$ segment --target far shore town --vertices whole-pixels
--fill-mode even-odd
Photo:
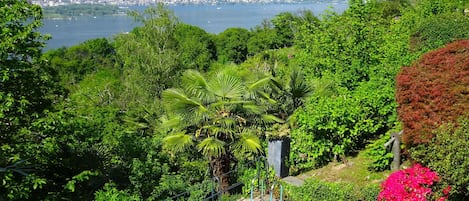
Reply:
[[[56,6],[68,5],[75,4],[95,4],[106,5],[129,6],[139,6],[153,5],[158,3],[171,4],[213,4],[236,3],[289,3],[302,2],[304,1],[292,0],[30,0],[31,3],[39,5],[43,7]],[[333,0],[330,2],[336,2],[345,1],[347,0]]]

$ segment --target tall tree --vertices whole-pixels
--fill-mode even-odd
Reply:
[[[1,123],[0,132],[4,134],[0,136],[0,139],[7,136],[6,133],[12,133],[20,127],[26,125],[34,119],[33,114],[38,114],[50,106],[51,102],[50,96],[52,84],[51,69],[47,67],[45,63],[41,58],[41,50],[47,37],[40,34],[36,29],[40,27],[42,15],[40,7],[29,4],[26,0],[19,1],[13,0],[0,1],[0,13],[2,17],[0,20],[0,72],[1,76],[0,83],[0,117]]]
[[[204,30],[198,27],[191,25],[181,23],[177,25],[175,33],[175,37],[178,43],[178,51],[180,55],[178,58],[183,68],[188,69],[194,69],[198,70],[203,71],[207,70],[211,63],[211,62],[215,60],[216,54],[216,50],[214,42],[212,37]]]
[[[189,70],[184,73],[182,79],[182,88],[165,90],[163,93],[163,100],[168,110],[179,117],[182,128],[172,130],[170,135],[165,138],[165,145],[176,151],[181,151],[193,146],[195,144],[198,149],[210,162],[210,167],[213,175],[219,178],[222,186],[222,192],[229,188],[231,176],[227,174],[236,163],[235,156],[238,155],[246,156],[246,154],[258,154],[262,152],[260,141],[257,135],[260,132],[259,127],[264,123],[278,119],[266,113],[266,107],[258,104],[252,92],[260,85],[270,79],[262,79],[250,84],[246,83],[240,78],[226,71],[219,72],[212,76],[205,77],[197,71]]]
[[[231,62],[238,64],[244,62],[247,58],[248,50],[247,43],[250,37],[250,34],[248,30],[241,28],[228,28],[223,32],[216,36],[216,41],[217,54],[218,60],[224,63]]]
[[[138,23],[144,25],[136,28],[128,34],[119,35],[116,40],[116,50],[118,59],[122,64],[123,68],[124,90],[122,102],[125,108],[142,105],[146,106],[160,96],[161,92],[165,89],[173,85],[181,69],[178,60],[177,43],[175,37],[175,32],[178,21],[172,12],[164,7],[161,3],[157,6],[148,8],[142,13],[136,12],[132,13]]]
[[[28,174],[20,169],[20,165],[28,165],[28,152],[32,152],[25,145],[29,143],[37,143],[41,136],[36,136],[25,131],[34,121],[44,115],[44,111],[51,108],[54,98],[57,93],[56,81],[53,76],[53,72],[41,58],[41,50],[47,37],[40,34],[37,30],[41,25],[42,12],[40,7],[29,3],[25,0],[2,0],[0,4],[0,46],[0,138],[1,145],[0,152],[0,167],[7,167],[0,169],[0,179],[3,183],[0,189],[0,200],[7,199],[11,200],[20,199],[24,200],[29,198],[33,190],[44,184],[44,180]]]

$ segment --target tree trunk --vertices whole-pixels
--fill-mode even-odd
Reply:
[[[217,157],[212,158],[210,162],[210,164],[213,176],[218,178],[219,180],[219,184],[221,189],[217,189],[220,191],[224,193],[222,194],[229,194],[228,189],[232,182],[232,174],[229,173],[231,165],[232,160],[232,155],[229,153],[225,154],[223,154]]]

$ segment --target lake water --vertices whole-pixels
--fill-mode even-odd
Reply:
[[[213,5],[174,5],[169,7],[182,22],[200,27],[210,33],[216,34],[221,32],[230,27],[252,28],[260,24],[265,19],[269,19],[282,12],[297,12],[303,10],[311,10],[316,16],[328,9],[340,13],[344,11],[348,6],[346,0],[335,0],[325,2],[319,1],[319,2],[271,4],[235,4]],[[71,46],[90,39],[102,37],[109,38],[116,34],[130,31],[137,25],[131,17],[123,16],[98,16],[94,17],[84,16],[79,16],[66,19],[43,19],[44,24],[39,31],[52,35],[52,39],[48,41],[46,49],[53,49],[65,46]]]

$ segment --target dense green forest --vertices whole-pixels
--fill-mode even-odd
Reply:
[[[267,141],[277,139],[291,139],[291,151],[287,161],[291,176],[322,167],[333,161],[346,162],[346,158],[362,151],[370,158],[369,171],[389,171],[392,158],[383,146],[390,138],[389,133],[403,130],[402,162],[421,164],[438,173],[439,182],[430,189],[438,195],[425,194],[424,200],[432,200],[439,196],[451,200],[463,200],[469,198],[469,131],[469,41],[469,17],[463,11],[469,8],[469,1],[436,0],[349,0],[349,8],[340,14],[328,11],[319,16],[307,10],[296,13],[281,13],[252,29],[230,28],[218,34],[210,34],[198,27],[180,22],[169,9],[162,5],[151,7],[141,13],[129,12],[141,25],[127,34],[119,34],[110,39],[96,38],[71,47],[42,52],[48,36],[39,33],[43,10],[25,0],[1,0],[0,8],[0,200],[202,200],[220,192],[224,200],[234,200],[240,197],[249,197],[250,183],[262,165],[258,160],[267,154]],[[364,185],[333,183],[312,179],[300,187],[287,187],[284,195],[286,200],[376,200],[380,191],[379,183]],[[277,180],[271,172],[262,172],[272,182]],[[237,188],[230,188],[235,184],[244,184]]]

